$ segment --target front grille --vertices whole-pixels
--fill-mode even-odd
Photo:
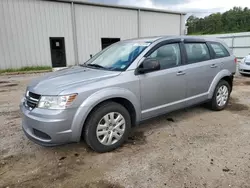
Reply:
[[[36,107],[37,107],[39,100],[41,96],[42,95],[40,95],[27,91],[26,96],[25,106],[29,108],[30,110],[35,108]]]
[[[243,72],[248,72],[249,74],[250,70],[243,70]]]
[[[39,100],[40,96],[40,95],[30,92],[29,91],[29,96],[35,99]]]
[[[28,107],[35,108],[37,104],[38,103],[32,102],[34,101],[27,100],[27,102],[26,102]]]

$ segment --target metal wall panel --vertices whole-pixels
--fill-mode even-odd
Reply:
[[[122,40],[130,38],[136,38],[140,35],[141,37],[145,36],[166,35],[179,35],[183,29],[184,23],[181,14],[175,14],[152,11],[148,10],[130,9],[116,7],[109,7],[87,4],[75,4],[75,14],[76,28],[75,26],[77,40],[74,46],[73,28],[72,17],[72,8],[70,3],[57,2],[40,0],[0,0],[0,69],[14,68],[18,68],[26,66],[52,66],[49,37],[65,37],[66,56],[67,66],[76,64],[75,54],[81,63],[89,59],[90,54],[94,54],[101,50],[101,38],[119,38]],[[74,53],[74,47],[76,48],[76,53]]]
[[[186,27],[185,24],[186,20],[185,16],[187,15],[180,15],[180,26],[181,30],[180,31],[180,35],[186,35],[187,33]]]
[[[179,35],[184,33],[181,33],[182,26],[181,25],[181,15],[175,14],[169,14],[157,12],[144,11],[140,11],[141,18],[140,16],[141,24],[141,35],[142,37],[146,36],[150,36],[169,35]]]
[[[246,48],[235,48],[234,47],[233,52],[236,57],[238,57],[238,59],[241,59],[247,56],[248,54],[249,56],[250,48],[250,47]]]
[[[51,62],[51,58],[49,37],[65,37],[65,41],[67,65],[72,65],[75,63],[73,47],[72,25],[71,14],[71,5],[68,3],[61,3],[44,1],[34,0],[1,0],[0,3],[0,43],[0,69],[15,68],[19,68],[25,66],[52,66]]]
[[[220,34],[210,35],[206,35],[204,36],[220,38],[222,40],[232,49],[235,56],[239,59],[243,58],[244,57],[249,54],[250,50],[250,32],[241,32],[243,33],[238,33]]]
[[[135,10],[122,9],[114,8],[85,5],[76,4],[75,7],[77,35],[77,41],[79,58],[79,62],[82,63],[90,58],[90,54],[95,54],[101,50],[101,38],[120,38],[121,40],[138,37],[138,12]]]
[[[237,47],[242,47],[246,46],[250,47],[250,36],[245,36],[243,37],[238,37],[240,38],[236,37],[234,39],[234,46]]]
[[[221,39],[228,45],[228,47],[232,48],[233,40],[232,38],[223,38],[225,39]]]

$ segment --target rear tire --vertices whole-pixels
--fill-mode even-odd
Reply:
[[[121,146],[128,137],[131,127],[131,120],[130,115],[126,108],[118,103],[112,102],[105,102],[99,106],[91,113],[86,122],[84,129],[83,135],[86,142],[94,151],[102,153],[111,151]]]
[[[218,111],[224,110],[227,105],[228,104],[231,92],[231,87],[227,81],[223,80],[221,80],[217,85],[214,91],[214,92],[213,96],[211,100],[208,104],[211,110]]]

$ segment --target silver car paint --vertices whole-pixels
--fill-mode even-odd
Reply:
[[[236,67],[233,54],[229,57],[192,64],[183,65],[175,68],[167,69],[140,75],[135,75],[135,70],[144,59],[145,54],[158,43],[167,40],[175,38],[167,37],[169,38],[158,38],[143,52],[136,58],[126,71],[122,72],[115,72],[76,66],[48,74],[32,82],[27,88],[30,91],[42,95],[63,95],[67,94],[78,93],[77,97],[71,106],[65,110],[52,110],[35,108],[31,111],[25,108],[21,102],[20,107],[23,114],[23,121],[22,123],[24,131],[29,138],[38,143],[44,145],[54,145],[71,142],[80,142],[82,129],[87,116],[96,105],[106,100],[114,98],[124,98],[132,103],[136,112],[136,123],[146,119],[175,110],[199,103],[212,98],[214,90],[220,79],[226,76],[231,76],[235,71]],[[32,131],[33,127],[47,134],[52,138],[49,140],[43,139],[34,135]],[[186,74],[177,74],[181,70]],[[215,64],[217,67],[210,67]]]
[[[176,76],[180,68],[176,66],[176,68],[167,69],[140,75],[139,76],[141,92],[141,101],[142,115],[142,119],[146,119],[157,115],[166,112],[174,110],[182,106],[183,104],[164,106],[163,105],[171,103],[175,101],[179,101],[185,99],[186,84],[186,80],[181,76]]]
[[[243,74],[250,75],[250,72],[243,71],[241,70],[245,70],[250,71],[250,65],[242,64],[244,63],[239,63],[238,68],[239,72]]]
[[[102,71],[95,69],[85,68],[77,66],[76,66],[74,67],[73,67],[57,71],[46,75],[34,80],[28,87],[28,90],[32,92],[41,94],[42,95],[60,95],[61,93],[65,94],[69,94],[62,91],[66,90],[64,89],[76,88],[79,86],[85,86],[90,84],[99,80],[105,80],[119,75],[121,73],[119,72],[106,71]],[[70,90],[69,93],[72,94],[72,90]],[[86,89],[86,88],[81,87],[81,88]]]
[[[238,65],[238,71],[242,74],[250,75],[250,68],[250,64],[246,64],[245,61],[246,58],[249,58],[249,55],[247,56],[240,61]],[[249,71],[249,72],[245,72],[248,71]]]

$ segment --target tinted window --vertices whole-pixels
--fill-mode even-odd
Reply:
[[[210,58],[210,56],[208,48],[206,44],[204,43],[186,43],[185,46],[187,54],[188,63],[193,63],[209,60]]]
[[[161,68],[161,69],[165,69],[175,67],[181,64],[181,61],[180,48],[178,43],[174,43],[176,44],[168,44],[160,47],[153,52],[153,53],[148,57],[153,58],[159,61]]]
[[[230,55],[229,53],[223,45],[219,43],[211,43],[211,45],[215,53],[215,58],[218,58],[230,56]]]
[[[113,44],[113,45],[106,48],[102,51],[97,54],[91,59],[86,63],[83,65],[92,68],[100,68],[113,71],[123,71],[127,69],[127,68],[150,44],[151,43],[137,42],[139,43],[131,42],[118,42],[120,43]]]

